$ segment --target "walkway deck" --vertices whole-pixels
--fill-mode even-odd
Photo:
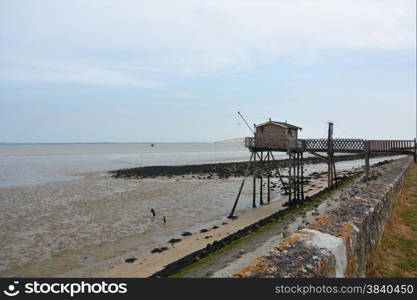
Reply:
[[[375,153],[384,152],[403,154],[416,154],[416,140],[375,140],[353,139],[334,139],[330,141],[330,146],[332,152],[347,153],[361,153],[366,151]],[[285,152],[289,151],[302,152],[328,152],[329,146],[329,141],[326,139],[304,139],[292,140],[292,141],[284,139],[262,139],[250,137],[245,138],[245,146],[252,150],[259,151],[281,151]]]

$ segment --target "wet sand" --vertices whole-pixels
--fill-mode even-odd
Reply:
[[[93,270],[118,258],[128,256],[132,252],[149,253],[153,248],[166,242],[172,236],[176,235],[184,230],[196,230],[220,219],[228,213],[240,179],[220,180],[197,180],[192,178],[170,179],[147,179],[135,181],[92,175],[86,179],[28,187],[7,187],[0,189],[0,196],[6,200],[0,206],[19,208],[13,211],[4,209],[5,218],[0,219],[0,276],[86,276]],[[158,214],[154,218],[150,211],[152,207]],[[166,216],[167,223],[163,224],[163,216]],[[241,209],[246,209],[244,204]]]
[[[78,276],[101,276],[110,270],[118,271],[121,264],[120,272],[131,272],[122,270],[127,266],[132,269],[139,264],[151,266],[155,257],[159,257],[159,267],[178,258],[191,249],[198,249],[215,240],[227,235],[281,207],[282,203],[280,184],[277,178],[271,179],[277,186],[271,194],[273,202],[255,210],[251,208],[251,184],[247,183],[242,193],[237,212],[238,216],[245,212],[245,216],[230,222],[226,217],[229,213],[242,179],[241,177],[230,177],[224,180],[215,175],[210,179],[201,179],[195,174],[168,177],[157,177],[138,179],[117,179],[102,173],[91,173],[70,181],[49,183],[30,186],[9,186],[0,188],[0,209],[5,217],[0,219],[0,277],[21,276],[31,277]],[[305,165],[311,172],[320,172],[325,166],[317,165]],[[309,193],[314,192],[327,182],[325,178],[314,187],[312,182]],[[358,161],[343,162],[345,169],[351,169],[353,165],[358,165]],[[214,225],[220,227],[203,234],[195,233],[204,228],[211,229]],[[181,242],[172,245],[167,242],[173,238],[181,238]],[[150,253],[154,248],[169,248],[161,253]],[[148,269],[144,268],[143,274],[155,273],[158,268]],[[127,258],[138,258],[134,263],[124,263]],[[186,230],[194,235],[185,237],[180,235]],[[154,218],[151,213],[151,207],[157,212]],[[165,215],[167,222],[162,222]]]
[[[226,237],[258,221],[267,217],[285,208],[283,205],[288,199],[287,195],[278,201],[273,202],[242,213],[237,219],[224,221],[215,225],[215,227],[207,228],[207,232],[198,232],[194,233],[190,236],[184,237],[179,237],[181,240],[171,246],[166,245],[166,250],[160,253],[153,253],[142,256],[133,256],[134,261],[129,263],[123,262],[109,267],[102,271],[92,274],[93,277],[148,277],[161,270],[167,265],[191,253],[204,248],[209,243]],[[316,179],[312,179],[310,183],[316,187],[305,193],[306,196],[311,196],[324,189],[327,184],[327,179],[326,174],[316,175]]]

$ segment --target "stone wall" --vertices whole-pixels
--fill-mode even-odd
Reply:
[[[275,248],[271,250],[269,254],[261,257],[241,271],[233,275],[233,277],[364,277],[365,275],[367,261],[380,240],[383,232],[384,226],[399,192],[401,191],[407,171],[413,160],[410,156],[381,166],[373,167],[370,172],[369,180],[366,184],[361,181],[351,184],[347,192],[341,195],[339,199],[332,199],[341,203],[338,207],[317,218],[313,224],[295,233]]]

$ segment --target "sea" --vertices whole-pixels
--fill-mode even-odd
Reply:
[[[249,152],[244,148],[242,140],[227,142],[201,143],[93,143],[84,144],[80,143],[68,144],[0,144],[0,186],[18,186],[70,180],[81,177],[86,173],[97,172],[103,172],[115,169],[155,165],[174,165],[238,161],[248,160]]]

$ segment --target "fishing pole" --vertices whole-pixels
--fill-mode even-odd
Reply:
[[[239,116],[240,116],[245,123],[249,129],[253,134],[254,136],[255,134],[255,133],[251,127],[249,125],[241,113],[238,111]]]

